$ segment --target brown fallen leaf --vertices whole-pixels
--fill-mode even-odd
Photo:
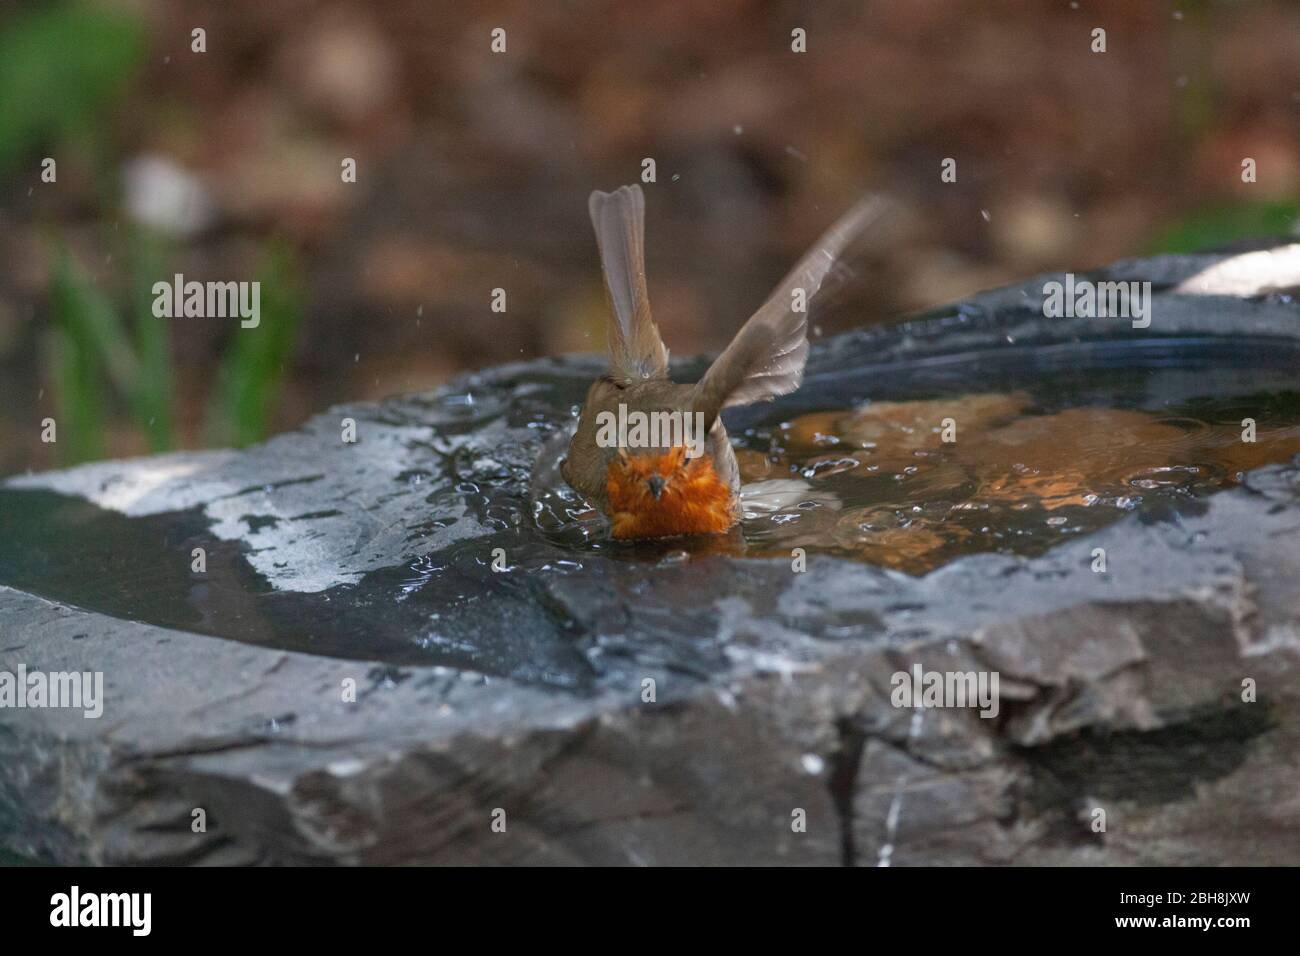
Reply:
[[[1120,409],[1076,408],[1049,415],[1029,416],[957,443],[959,459],[979,477],[980,487],[976,497],[988,500],[1029,500],[1050,509],[1071,505],[1091,505],[1097,501],[1142,491],[1131,483],[1141,476],[1172,465],[1193,464],[1196,457],[1193,436],[1187,429],[1162,422],[1148,413]]]
[[[836,431],[843,441],[856,447],[873,449],[882,454],[894,454],[925,449],[940,449],[944,447],[941,437],[944,419],[951,419],[956,427],[958,445],[965,435],[980,433],[1023,412],[1029,403],[1028,396],[1021,393],[997,394],[967,394],[956,398],[905,402],[874,402],[853,411],[836,423]]]
[[[891,507],[865,507],[844,512],[835,526],[832,539],[835,546],[851,551],[858,557],[878,565],[910,573],[922,573],[940,565],[939,555],[970,535],[963,527],[925,518],[904,517]]]
[[[1273,463],[1286,461],[1300,453],[1300,426],[1258,431],[1255,442],[1245,442],[1240,439],[1241,430],[1236,425],[1226,426],[1222,442],[1214,445],[1209,451],[1214,460],[1226,470],[1229,480],[1238,481],[1245,472]]]

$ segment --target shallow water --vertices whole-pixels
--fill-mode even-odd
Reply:
[[[990,551],[1031,555],[1135,513],[1143,520],[1174,521],[1203,507],[1206,496],[1234,485],[1243,471],[1300,454],[1300,393],[1296,387],[1297,350],[1270,344],[1165,341],[1021,349],[811,375],[795,396],[727,415],[746,482],[746,521],[728,536],[614,543],[564,488],[530,502],[525,467],[482,468],[456,457],[454,485],[441,484],[422,507],[434,510],[450,494],[465,499],[492,533],[394,563],[350,584],[311,594],[277,590],[248,563],[245,543],[215,540],[202,509],[130,518],[54,492],[0,487],[0,583],[108,615],[267,646],[394,665],[438,664],[583,692],[634,660],[667,660],[701,672],[725,665],[725,655],[711,635],[712,604],[702,606],[699,623],[666,628],[658,646],[624,647],[601,627],[578,632],[565,615],[540,612],[554,603],[548,589],[566,579],[584,587],[635,588],[637,578],[619,567],[676,563],[711,553],[788,559],[796,546],[918,575],[964,555]],[[565,420],[584,383],[529,372],[508,396],[487,391],[475,402],[474,429],[500,416],[538,436]],[[175,557],[196,545],[208,548],[208,573],[198,579]],[[411,519],[408,540],[418,548],[422,528],[439,518],[427,511]],[[490,567],[491,550],[506,548],[514,574],[495,574]],[[1241,419],[1256,419],[1257,442],[1241,442]],[[444,468],[446,456],[430,453],[429,482]],[[375,686],[396,678],[388,666],[369,672]],[[956,442],[943,442],[944,418],[955,420]],[[22,648],[23,635],[6,634],[2,646]],[[418,422],[423,404],[399,412]]]
[[[1167,368],[1158,363],[1142,369],[1060,369],[1040,378],[989,369],[984,377],[1007,390],[970,391],[974,369],[934,368],[897,382],[880,375],[875,388],[880,396],[849,407],[811,408],[791,417],[772,413],[730,434],[741,467],[745,516],[738,533],[713,540],[678,540],[676,547],[757,557],[789,556],[793,548],[855,559],[919,575],[962,556],[984,552],[1039,555],[1066,538],[1092,532],[1134,512],[1153,520],[1195,511],[1201,498],[1237,484],[1246,471],[1300,454],[1300,397],[1294,372],[1284,369]],[[539,522],[552,536],[578,551],[628,547],[608,541],[603,523],[564,488],[535,506]],[[1254,442],[1243,441],[1243,419],[1255,420]],[[1218,395],[1197,394],[1210,386]]]
[[[1279,390],[1226,399],[1195,399],[1155,408],[1088,406],[1061,407],[1027,392],[976,394],[950,399],[872,403],[855,410],[812,413],[769,427],[749,429],[742,438],[742,470],[747,481],[796,477],[808,485],[796,506],[774,514],[747,513],[743,532],[750,553],[788,553],[790,548],[827,551],[920,575],[965,554],[988,551],[1038,555],[1066,537],[1092,532],[1134,511],[1150,516],[1175,515],[1195,507],[1197,499],[1235,484],[1250,469],[1300,453],[1300,393]],[[1255,442],[1242,441],[1244,418],[1256,419]],[[944,421],[951,421],[950,442],[944,440]]]

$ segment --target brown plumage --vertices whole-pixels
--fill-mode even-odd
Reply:
[[[873,217],[878,203],[864,200],[833,226],[801,260],[744,326],[696,385],[678,384],[668,379],[668,354],[649,310],[644,263],[644,196],[636,184],[609,193],[593,192],[589,200],[611,311],[608,323],[609,372],[591,385],[561,471],[566,482],[610,517],[615,538],[636,538],[725,531],[740,519],[739,470],[719,414],[724,408],[773,398],[799,388],[808,350],[806,309],[796,312],[794,292],[802,289],[804,303],[810,302],[843,249]],[[707,437],[702,458],[687,458],[684,446],[604,447],[597,441],[599,413],[618,414],[620,404],[639,412],[701,413]]]

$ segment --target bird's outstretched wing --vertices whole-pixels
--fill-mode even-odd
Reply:
[[[844,249],[878,217],[885,204],[880,197],[868,197],[854,206],[817,241],[742,328],[697,384],[692,407],[704,413],[706,425],[711,425],[723,408],[756,402],[794,391],[801,383],[808,350],[808,306]]]
[[[667,377],[668,354],[651,315],[647,292],[644,258],[644,197],[639,185],[621,187],[613,193],[594,191],[589,198],[589,210],[597,238],[605,282],[612,312],[608,322],[608,343],[611,377],[620,382]]]

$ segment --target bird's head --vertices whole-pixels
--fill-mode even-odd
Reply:
[[[735,523],[734,497],[730,489],[719,477],[708,454],[688,458],[686,446],[675,446],[667,449],[630,454],[622,448],[610,459],[607,472],[607,487],[614,538],[629,538],[724,532]]]
[[[677,480],[683,478],[688,459],[685,446],[675,446],[662,451],[631,454],[621,447],[610,461],[608,472],[611,501],[616,497],[625,504],[650,508],[664,500],[667,494],[670,498],[678,493]]]

